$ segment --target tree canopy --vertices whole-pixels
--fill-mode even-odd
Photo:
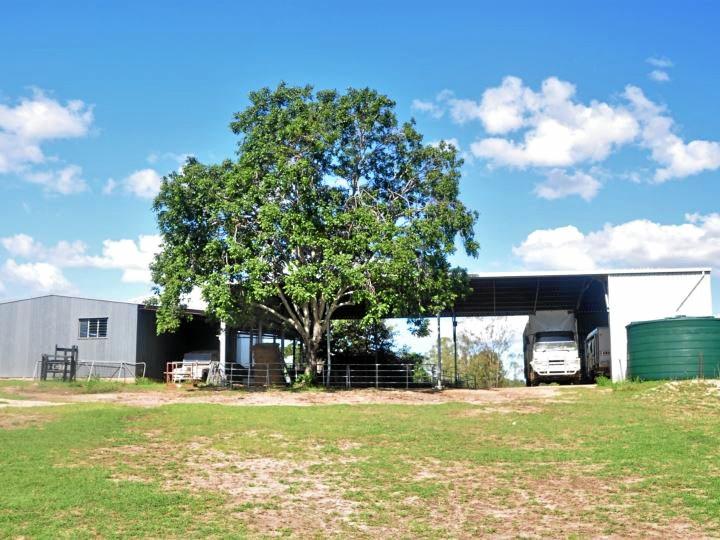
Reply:
[[[429,315],[445,309],[462,291],[467,281],[463,271],[451,268],[448,259],[459,241],[468,254],[475,255],[478,248],[472,231],[477,216],[459,201],[460,158],[455,147],[446,143],[426,144],[412,122],[398,123],[393,100],[371,89],[350,89],[344,92],[283,85],[250,93],[250,106],[235,115],[230,127],[239,138],[237,159],[209,165],[190,158],[181,171],[165,176],[154,206],[164,246],[151,268],[160,298],[158,331],[177,329],[183,296],[199,286],[210,314],[232,325],[260,312],[285,324],[300,335],[311,367],[318,363],[317,350],[331,318],[349,306],[361,306],[364,323],[372,323],[392,314]]]

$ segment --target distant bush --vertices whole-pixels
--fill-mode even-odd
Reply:
[[[134,384],[137,386],[146,387],[150,388],[151,387],[161,387],[165,384],[149,378],[143,377],[136,377]]]
[[[613,384],[611,379],[603,375],[597,376],[595,381],[597,386],[600,387],[612,387]]]
[[[614,391],[634,391],[648,388],[649,387],[655,386],[660,383],[657,381],[643,381],[637,377],[617,382],[613,382],[611,379],[604,376],[600,376],[596,378],[596,383],[598,387],[610,388]]]
[[[312,374],[303,373],[298,375],[294,382],[292,386],[292,390],[303,390],[312,389],[317,387],[316,382]]]

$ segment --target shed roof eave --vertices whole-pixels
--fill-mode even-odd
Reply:
[[[622,269],[603,269],[581,270],[545,270],[523,271],[497,272],[468,272],[469,278],[510,278],[517,277],[530,278],[574,276],[608,276],[631,275],[674,274],[708,274],[712,272],[712,267],[674,267],[670,268],[644,268]]]

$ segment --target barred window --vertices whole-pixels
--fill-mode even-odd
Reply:
[[[83,318],[79,320],[79,338],[106,338],[108,331],[108,318]]]

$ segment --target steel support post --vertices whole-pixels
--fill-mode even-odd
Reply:
[[[457,339],[457,321],[454,310],[452,315],[453,337],[453,341],[454,363],[454,383],[457,387],[459,382],[458,371],[458,362]]]
[[[331,352],[330,348],[331,340],[331,321],[328,321],[326,333],[327,365],[326,386],[329,386],[330,381],[331,369]]]
[[[437,354],[438,376],[437,387],[440,391],[443,387],[442,378],[442,360],[441,327],[441,316],[438,312],[437,319]]]

